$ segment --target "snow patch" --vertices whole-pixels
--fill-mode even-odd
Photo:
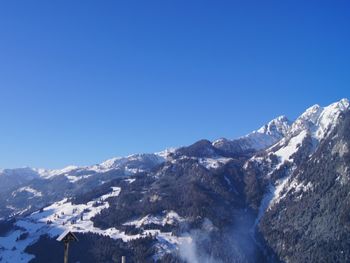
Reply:
[[[72,166],[68,166],[62,169],[53,170],[41,169],[43,168],[36,169],[34,168],[33,170],[37,171],[40,176],[46,179],[52,178],[52,177],[64,174],[69,173],[75,170],[79,169],[79,167],[71,165]]]
[[[270,209],[275,205],[277,204],[289,194],[293,194],[300,193],[302,194],[297,199],[301,199],[302,195],[303,192],[307,192],[308,191],[313,190],[313,186],[311,182],[309,182],[306,184],[302,182],[297,182],[299,181],[295,178],[290,181],[290,177],[285,177],[284,179],[278,180],[273,188],[273,196],[270,202],[269,201],[268,209]]]
[[[130,178],[128,179],[123,180],[127,182],[130,184],[134,182],[135,181],[137,180],[134,178],[132,179]]]
[[[347,165],[346,164],[342,164],[337,167],[336,168],[336,172],[340,175],[335,179],[340,182],[341,185],[344,185],[348,183],[349,181],[349,169]]]
[[[164,226],[167,224],[171,225],[177,222],[181,222],[184,221],[184,218],[180,217],[177,213],[173,211],[169,211],[163,216],[156,216],[148,215],[140,219],[131,221],[124,223],[124,225],[128,225],[133,226],[139,228],[145,225],[152,224],[160,225]]]
[[[286,177],[276,181],[275,186],[271,187],[272,193],[272,198],[268,205],[268,208],[266,209],[271,209],[275,204],[279,203],[279,201],[285,196],[283,195],[282,194],[284,189],[288,182],[289,178],[287,175]]]
[[[342,140],[341,140],[335,144],[332,149],[332,153],[333,155],[338,154],[339,154],[340,157],[342,157],[346,154],[349,153],[349,147],[347,143],[348,142],[346,142]]]
[[[291,158],[292,155],[297,152],[298,149],[301,145],[308,133],[304,130],[305,131],[301,131],[297,136],[291,138],[286,146],[285,146],[273,153],[277,156],[278,156],[282,164],[286,161],[294,161]]]
[[[199,158],[199,163],[203,166],[208,169],[216,169],[232,160],[231,158],[219,157],[215,158]]]
[[[173,148],[168,148],[165,150],[160,152],[156,152],[155,154],[161,157],[166,160],[169,159],[170,155],[174,153],[175,153],[178,148],[177,148],[171,147]]]
[[[65,175],[68,180],[72,183],[74,183],[83,179],[86,179],[92,176],[92,174],[87,174],[89,175],[75,176],[69,175]]]
[[[22,187],[13,192],[12,191],[12,195],[13,197],[17,196],[18,193],[25,192],[29,193],[33,196],[30,198],[37,197],[42,197],[42,193],[41,192],[34,189],[28,186],[26,187]]]

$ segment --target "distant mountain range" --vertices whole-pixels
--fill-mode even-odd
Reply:
[[[0,172],[0,262],[62,262],[63,246],[54,239],[67,229],[76,233],[80,241],[71,246],[70,262],[119,262],[122,255],[127,256],[127,262],[204,262],[208,263],[231,262],[350,262],[350,108],[348,99],[343,99],[326,107],[315,105],[308,109],[294,121],[290,121],[284,116],[278,117],[252,133],[233,140],[222,138],[215,141],[202,140],[188,146],[152,154],[137,154],[126,157],[110,159],[100,164],[86,167],[69,166],[61,170],[50,170],[29,168],[5,169]]]

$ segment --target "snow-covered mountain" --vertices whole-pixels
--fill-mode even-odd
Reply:
[[[246,151],[251,150],[255,151],[264,149],[274,144],[284,137],[287,133],[289,131],[291,122],[284,116],[279,116],[257,130],[252,132],[247,135],[234,140],[229,140],[224,138],[217,140],[213,142],[213,146],[219,149],[230,152],[242,152]]]
[[[339,122],[340,115],[349,109],[349,99],[343,99],[338,102],[336,102],[326,107],[322,107],[317,104],[307,109],[293,124],[289,133],[289,137],[290,136],[294,135],[305,129],[311,136],[319,141],[326,137]]]
[[[110,181],[116,178],[128,176],[138,173],[143,173],[148,172],[154,167],[164,162],[166,158],[156,154],[137,154],[124,157],[110,159],[100,164],[85,167],[69,166],[62,169],[54,170],[31,168],[5,169],[0,172],[0,218],[28,213],[45,205],[45,204],[88,191],[93,187]]]
[[[151,168],[155,165],[159,164],[165,161],[164,153],[162,151],[161,153],[151,154],[135,154],[125,157],[117,157],[109,159],[105,161],[100,164],[89,166],[78,167],[78,166],[71,165],[61,169],[52,170],[40,168],[30,168],[30,167],[11,169],[7,169],[0,171],[0,176],[13,177],[22,176],[29,180],[40,177],[46,179],[52,178],[56,176],[65,175],[69,180],[76,181],[84,178],[83,176],[89,175],[93,173],[107,172],[113,170],[117,170],[117,169],[125,171],[126,174],[130,173],[131,174],[138,172],[146,171]],[[83,175],[76,175],[81,174]]]
[[[12,187],[0,192],[2,203],[1,217],[17,218],[0,222],[0,261],[7,262],[60,262],[62,247],[54,240],[58,234],[68,229],[78,233],[80,241],[72,251],[71,260],[85,262],[109,262],[119,260],[120,255],[126,255],[130,262],[334,262],[349,262],[350,217],[350,108],[348,99],[343,99],[326,107],[315,105],[309,108],[292,123],[284,115],[271,121],[256,131],[235,140],[222,139],[212,142],[203,139],[191,145],[154,154],[139,154],[121,158],[114,158],[97,165],[85,167],[70,167],[60,170],[31,169],[5,170],[0,173],[0,186],[3,181]],[[83,256],[80,250],[88,251]]]
[[[285,165],[291,165],[291,168],[295,169],[301,163],[317,150],[317,148],[321,141],[328,137],[330,133],[334,130],[342,119],[345,112],[349,111],[350,107],[348,99],[343,99],[326,107],[315,105],[309,108],[303,113],[286,129],[283,137],[279,141],[268,148],[261,154],[255,156],[245,165],[249,165],[249,162],[257,163],[265,169],[264,172],[266,176],[271,176],[273,172],[285,167]],[[269,168],[269,172],[265,170]]]
[[[348,158],[349,148],[350,108],[348,99],[343,99],[326,107],[315,105],[309,108],[295,120],[283,138],[263,152],[254,156],[244,164],[248,180],[256,180],[260,185],[247,196],[251,199],[251,205],[259,210],[256,223],[257,229],[272,248],[282,259],[288,262],[318,262],[322,259],[327,258],[326,262],[347,262],[350,256],[349,251],[342,250],[344,239],[337,247],[333,247],[334,251],[325,257],[324,251],[320,250],[328,238],[342,240],[343,231],[337,230],[332,235],[330,231],[331,224],[335,231],[334,223],[322,224],[322,228],[313,229],[310,225],[320,223],[328,216],[340,217],[342,204],[333,204],[333,208],[327,207],[320,210],[318,206],[321,202],[329,204],[330,200],[338,200],[340,193],[348,189],[346,184],[339,183],[342,179],[348,182],[350,172]],[[291,251],[297,246],[304,253],[294,255]],[[291,232],[282,236],[272,232],[282,230]],[[338,214],[332,213],[329,209],[337,210]],[[325,232],[329,233],[326,239],[322,234]],[[311,231],[313,241],[308,240]],[[310,197],[314,202],[307,205]],[[315,248],[307,250],[306,246],[311,246]],[[330,183],[326,188],[325,182]],[[331,184],[328,180],[334,180]],[[339,252],[339,256],[333,255]],[[336,192],[337,187],[341,188]],[[344,196],[340,198],[348,199]]]

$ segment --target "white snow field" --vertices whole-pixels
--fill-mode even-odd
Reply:
[[[155,257],[159,257],[165,253],[177,249],[180,245],[191,241],[191,237],[178,237],[174,236],[170,233],[165,233],[158,230],[145,230],[143,234],[129,235],[115,228],[111,228],[103,230],[98,228],[93,225],[92,218],[104,209],[109,207],[108,198],[118,196],[121,190],[119,187],[112,187],[112,191],[93,200],[85,204],[74,204],[66,199],[59,201],[16,222],[15,225],[20,229],[10,232],[6,237],[0,237],[0,262],[9,263],[17,262],[22,263],[30,261],[35,256],[25,253],[25,248],[39,240],[40,236],[46,234],[54,238],[67,230],[80,233],[94,233],[125,241],[139,238],[150,234],[156,237],[159,242],[156,246],[158,253]],[[183,219],[173,211],[169,211],[164,217],[155,217],[147,216],[141,219],[125,223],[127,225],[134,225],[138,227],[151,222],[162,225],[176,221],[182,221]],[[28,236],[22,240],[19,239],[20,235],[28,232]]]

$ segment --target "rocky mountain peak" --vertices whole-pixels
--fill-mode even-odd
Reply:
[[[307,109],[304,113],[300,115],[292,125],[289,134],[293,136],[300,133],[303,130],[305,130],[312,135],[311,136],[319,141],[325,137],[328,132],[334,128],[338,121],[339,116],[345,111],[349,110],[349,103],[348,99],[343,99],[339,101],[334,103],[333,103],[328,106],[324,107],[318,106],[320,105],[315,105]]]
[[[218,149],[227,151],[232,152],[243,152],[248,150],[252,150],[256,151],[264,149],[274,144],[284,137],[288,132],[290,128],[291,123],[286,116],[279,116],[266,124],[259,129],[248,134],[244,136],[234,140],[229,140],[224,138],[217,140],[213,142],[213,146]]]
[[[290,127],[291,123],[287,117],[283,115],[272,120],[266,124],[256,131],[253,132],[247,135],[247,137],[252,136],[254,135],[252,134],[258,133],[265,134],[276,138],[280,138],[286,135]]]

